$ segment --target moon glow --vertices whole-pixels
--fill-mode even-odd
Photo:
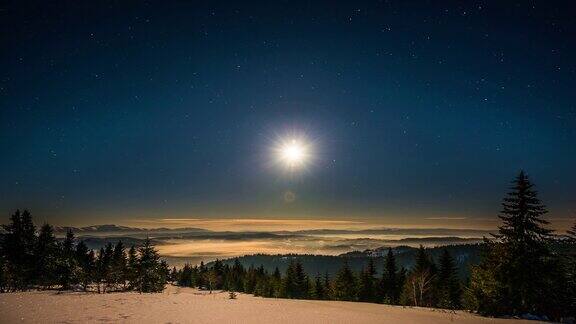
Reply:
[[[311,158],[311,149],[310,144],[301,138],[296,138],[291,138],[279,141],[278,142],[275,149],[275,153],[277,161],[287,169],[291,171],[304,168],[310,162]]]

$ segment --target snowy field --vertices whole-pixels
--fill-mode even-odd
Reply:
[[[193,323],[366,323],[424,323],[428,324],[441,323],[536,323],[532,321],[525,321],[484,318],[464,312],[448,312],[439,310],[347,302],[274,299],[268,299],[239,294],[236,300],[229,300],[227,292],[215,292],[211,294],[194,289],[169,286],[162,294],[140,294],[132,292],[103,294],[41,291],[0,294],[0,322],[4,324],[15,323]]]

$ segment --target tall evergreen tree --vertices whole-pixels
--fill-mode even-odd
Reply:
[[[39,285],[45,288],[55,285],[57,281],[57,263],[59,255],[59,251],[52,227],[48,224],[44,224],[41,228],[38,237],[35,251],[36,265],[35,273]]]
[[[303,266],[300,260],[297,260],[295,266],[295,284],[296,292],[294,298],[303,299],[308,298],[310,287],[309,281],[307,276],[303,268]]]
[[[442,308],[455,309],[459,309],[461,306],[461,290],[460,283],[457,272],[457,268],[452,257],[450,255],[447,249],[444,249],[439,262],[440,266],[438,273],[438,286],[439,290],[438,297],[438,306]]]
[[[285,298],[295,298],[297,293],[295,285],[295,264],[294,260],[291,260],[287,268],[284,276],[282,281],[281,288],[280,297]]]
[[[74,256],[74,235],[72,231],[68,228],[64,241],[62,242],[62,246],[57,264],[58,271],[57,269],[58,280],[63,290],[69,289],[71,284],[77,283],[77,265],[76,260]]]
[[[481,313],[493,315],[509,314],[513,315],[526,313],[541,314],[556,317],[563,312],[560,306],[565,279],[563,274],[559,272],[561,268],[549,248],[553,231],[545,226],[549,224],[542,217],[547,211],[538,198],[534,187],[524,172],[520,172],[512,184],[511,190],[503,201],[503,208],[499,217],[502,223],[497,234],[493,235],[496,240],[492,242],[486,241],[484,255],[479,265],[473,267],[471,277],[470,296],[475,306]]]
[[[377,294],[375,274],[376,274],[374,263],[372,258],[369,258],[369,262],[366,268],[364,268],[360,271],[358,283],[359,284],[358,291],[358,300],[365,302],[377,302]]]
[[[356,279],[353,272],[350,268],[347,260],[344,260],[343,266],[337,273],[333,283],[332,291],[332,295],[333,299],[338,300],[351,301],[356,300],[357,294],[357,286]]]
[[[125,273],[124,277],[128,282],[128,288],[133,290],[136,286],[136,282],[138,270],[138,263],[136,247],[133,244],[128,251],[127,264],[125,269]]]
[[[138,270],[137,282],[136,287],[139,292],[160,292],[165,288],[166,280],[166,276],[168,271],[166,268],[166,264],[161,262],[159,254],[154,248],[149,238],[147,238],[139,249],[139,255],[137,268]]]
[[[316,299],[321,300],[326,299],[326,288],[324,285],[322,277],[318,273],[315,279],[313,287],[313,291],[311,295],[313,299]]]
[[[114,282],[112,270],[113,260],[114,248],[111,242],[108,242],[104,248],[104,254],[102,260],[102,266],[100,270],[102,271],[102,276],[104,287],[104,292],[108,291],[114,284]]]
[[[105,280],[107,271],[107,267],[104,248],[100,248],[100,249],[96,258],[95,263],[94,276],[94,280],[97,286],[97,290],[99,294],[104,289],[104,293],[106,289],[102,286]]]
[[[398,271],[394,254],[392,248],[389,248],[386,256],[380,291],[381,291],[381,299],[384,303],[389,304],[397,304],[399,300],[400,294],[400,290],[401,286],[398,277]]]
[[[77,245],[74,253],[74,257],[76,262],[79,266],[78,279],[84,290],[87,290],[88,286],[91,282],[95,267],[94,252],[88,249],[84,241],[80,241]]]
[[[34,283],[36,277],[35,256],[36,242],[37,238],[35,234],[36,229],[32,221],[30,213],[27,210],[22,213],[18,209],[10,218],[10,223],[2,226],[6,233],[1,243],[0,249],[4,256],[4,262],[6,286],[13,290],[24,290]]]
[[[124,246],[120,239],[115,246],[112,253],[111,268],[111,282],[115,285],[119,285],[122,289],[126,289],[127,279],[128,279],[126,275],[127,269],[127,258]]]

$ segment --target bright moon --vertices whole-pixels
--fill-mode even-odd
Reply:
[[[290,169],[293,169],[305,165],[309,158],[309,150],[308,146],[301,140],[295,139],[291,139],[286,141],[282,141],[277,148],[277,152],[280,162]]]

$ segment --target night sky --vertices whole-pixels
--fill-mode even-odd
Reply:
[[[523,168],[536,184],[556,226],[576,215],[576,10],[566,2],[532,1],[425,1],[273,1],[265,3],[160,1],[152,3],[103,2],[84,4],[7,1],[0,4],[0,221],[5,221],[15,208],[29,208],[37,219],[59,224],[93,224],[167,218],[364,219],[384,224],[416,224],[473,227],[495,219],[510,181]],[[312,146],[307,166],[289,172],[274,162],[274,146],[296,135]]]

